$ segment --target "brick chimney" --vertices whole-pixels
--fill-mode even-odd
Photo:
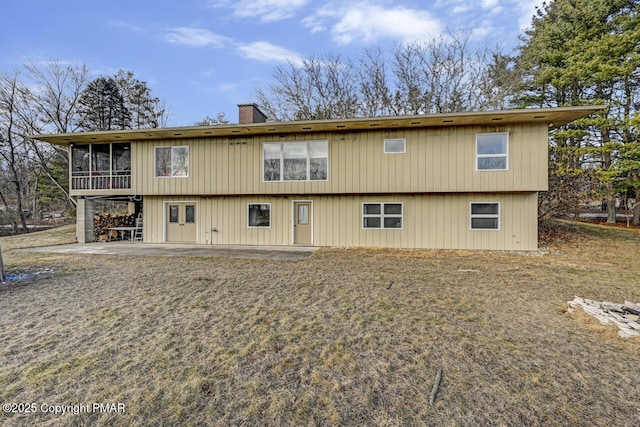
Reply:
[[[239,112],[239,124],[263,123],[267,121],[267,116],[260,110],[256,104],[238,104]]]

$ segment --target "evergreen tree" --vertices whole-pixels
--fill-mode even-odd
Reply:
[[[34,203],[34,214],[39,215],[45,212],[49,212],[59,210],[73,209],[75,207],[67,196],[69,180],[68,175],[68,162],[59,156],[52,156],[47,165],[47,169],[49,173],[44,173],[43,168],[33,166],[32,175]]]
[[[165,111],[159,98],[152,96],[151,91],[145,83],[135,78],[132,71],[119,70],[114,79],[124,100],[124,103],[131,115],[130,120],[129,127],[134,129],[147,128],[157,128],[165,115]]]
[[[204,117],[201,121],[194,123],[194,126],[212,126],[229,124],[229,122],[225,117],[225,113],[221,112],[217,114],[215,118],[209,117],[208,115]]]
[[[618,169],[616,165],[621,159],[620,154],[626,144],[632,143],[637,137],[632,122],[637,113],[640,33],[638,18],[638,0],[555,0],[539,9],[523,39],[518,60],[519,70],[524,77],[524,86],[520,102],[520,106],[562,106],[606,103],[609,107],[597,116],[568,125],[552,134],[550,145],[550,186],[564,193],[546,195],[561,202],[557,204],[572,203],[575,195],[584,194],[593,178],[592,170],[598,170],[602,197],[611,198],[615,192],[614,175],[610,171]],[[613,213],[613,203],[609,203],[610,213]]]
[[[166,111],[163,103],[159,98],[152,96],[151,91],[146,84],[135,78],[133,72],[120,70],[114,77],[100,77],[89,83],[83,92],[79,100],[79,106],[80,128],[85,131],[96,130],[136,129],[143,128],[155,128],[163,124],[166,120]]]
[[[124,98],[114,78],[100,77],[89,83],[81,96],[79,102],[79,110],[81,119],[80,128],[86,131],[101,131],[123,129],[131,128],[131,114],[125,104]]]

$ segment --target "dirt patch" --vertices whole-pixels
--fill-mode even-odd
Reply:
[[[539,256],[502,252],[353,249],[324,249],[301,261],[143,257],[22,253],[8,250],[5,255],[9,270],[56,267],[50,275],[0,287],[0,384],[0,402],[49,404],[124,403],[126,413],[0,414],[2,425],[146,425],[150,424],[201,425],[627,425],[640,424],[640,371],[629,368],[640,365],[640,341],[624,340],[586,319],[565,316],[566,302],[578,294],[595,300],[640,301],[639,266],[640,233],[559,222],[549,249]],[[442,369],[442,380],[433,406],[429,401],[438,370]]]

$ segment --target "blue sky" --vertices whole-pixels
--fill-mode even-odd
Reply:
[[[165,100],[171,111],[169,126],[188,125],[223,111],[230,122],[237,122],[237,104],[252,102],[251,91],[268,86],[275,66],[326,53],[355,57],[368,47],[391,45],[396,42],[419,40],[447,32],[469,31],[479,43],[493,46],[499,43],[508,50],[518,44],[517,35],[530,24],[535,5],[541,5],[543,0],[363,0],[343,1],[285,0],[183,0],[179,1],[113,0],[99,2],[83,0],[9,0],[2,6],[3,22],[0,28],[0,72],[12,72],[28,60],[36,62],[56,59],[62,62],[86,64],[94,77],[112,75],[120,69],[132,70],[138,79],[146,82],[155,95]]]

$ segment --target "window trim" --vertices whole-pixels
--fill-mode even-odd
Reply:
[[[402,154],[406,153],[406,138],[385,138],[383,144],[383,150],[384,154]],[[402,141],[403,145],[403,147],[402,151],[388,151],[387,148],[387,142],[389,141]]]
[[[172,146],[158,146],[154,147],[154,178],[163,178],[161,179],[170,178],[189,178],[191,173],[190,150],[190,145],[174,145]],[[172,152],[174,148],[186,148],[187,152],[187,174],[183,176],[179,175],[168,175],[158,176],[158,171],[157,150],[160,148],[170,148]]]
[[[327,182],[330,178],[330,163],[329,159],[330,147],[329,139],[322,139],[320,140],[298,140],[274,142],[262,142],[261,159],[261,167],[262,183],[306,182]],[[306,159],[307,163],[307,179],[301,180],[285,180],[283,176],[284,172],[284,144],[289,144],[292,143],[305,143],[307,146],[307,155]],[[326,179],[311,179],[311,167],[310,144],[314,142],[324,142],[327,144],[326,169]],[[265,180],[265,145],[280,145],[280,156],[278,160],[280,161],[280,179],[276,180]]]
[[[475,164],[475,170],[479,172],[504,171],[509,171],[509,132],[494,132],[492,133],[480,133],[476,134],[475,155],[476,159]],[[505,153],[501,154],[478,154],[478,142],[479,136],[485,136],[488,135],[505,135],[506,149]],[[483,169],[479,168],[479,159],[483,158],[505,158],[505,168],[501,169]]]
[[[501,203],[493,201],[479,202],[481,201],[469,202],[469,231],[501,231],[501,224],[502,226],[501,217]],[[493,204],[497,205],[498,210],[498,214],[473,214],[472,212],[473,205],[477,205],[480,204]],[[477,218],[493,219],[497,219],[497,228],[473,228],[473,219],[479,219]]]
[[[272,226],[272,204],[268,202],[267,203],[249,202],[251,203],[247,203],[247,228],[254,229],[270,229]],[[250,225],[250,207],[255,205],[268,205],[269,207],[269,225],[267,226],[258,226],[254,225],[254,226]]]
[[[403,230],[405,225],[404,216],[405,215],[404,204],[403,202],[386,202],[366,201],[361,203],[361,230]],[[394,218],[400,217],[401,223],[401,227],[396,228],[392,227],[384,227],[384,221],[385,217]],[[401,205],[401,214],[394,214],[384,215],[384,205]],[[380,214],[365,214],[364,209],[364,205],[376,205],[380,205]],[[380,218],[380,227],[365,227],[365,218]]]

